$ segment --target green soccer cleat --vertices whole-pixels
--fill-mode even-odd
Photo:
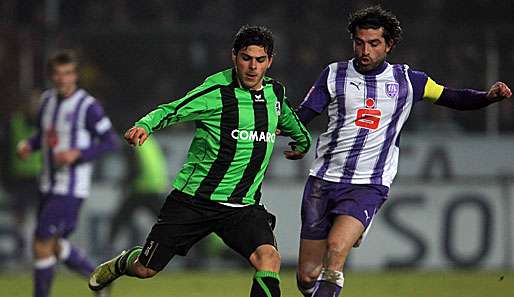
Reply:
[[[107,286],[113,281],[122,275],[116,268],[116,265],[119,259],[124,256],[128,252],[124,250],[121,254],[110,260],[97,266],[96,268],[90,276],[88,285],[91,290],[96,291],[101,290]]]
[[[90,276],[88,285],[91,290],[96,291],[102,290],[116,279],[124,274],[126,269],[127,263],[127,257],[135,250],[142,248],[138,246],[127,251],[127,250],[122,251],[119,255],[112,259],[108,261],[97,266],[96,268]]]

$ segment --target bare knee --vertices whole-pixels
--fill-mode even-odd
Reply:
[[[57,241],[55,238],[45,239],[39,239],[35,238],[33,244],[33,254],[35,259],[41,259],[49,257],[56,255],[57,251]]]
[[[280,268],[280,263],[281,259],[280,255],[274,246],[266,244],[260,246],[250,255],[249,259],[251,263],[255,268],[256,270],[261,271],[266,271],[279,272]]]
[[[139,261],[135,261],[131,268],[130,269],[133,275],[141,279],[150,278],[156,275],[159,272],[149,268],[148,268],[142,265]]]

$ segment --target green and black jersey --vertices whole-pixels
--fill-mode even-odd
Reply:
[[[189,150],[187,161],[177,176],[173,184],[174,188],[195,197],[216,201],[240,204],[254,204],[259,202],[261,194],[260,189],[269,162],[275,140],[275,132],[277,128],[291,136],[297,143],[297,150],[307,152],[311,143],[311,137],[294,112],[285,97],[285,89],[281,84],[265,76],[262,89],[257,92],[239,87],[234,70],[229,69],[208,77],[203,84],[189,92],[185,97],[169,103],[161,105],[134,124],[145,129],[149,134],[178,122],[196,121],[196,132]]]

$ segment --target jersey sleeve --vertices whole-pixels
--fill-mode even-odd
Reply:
[[[298,108],[298,110],[309,109],[319,114],[327,107],[330,101],[330,95],[327,84],[328,75],[330,71],[330,67],[326,67],[322,72],[314,84],[311,88],[302,102]]]
[[[444,88],[439,98],[435,103],[435,104],[447,107],[458,110],[473,110],[482,108],[494,103],[494,101],[488,100],[486,96],[487,92],[470,89],[458,89]]]
[[[86,112],[86,128],[96,140],[90,147],[81,150],[79,162],[89,162],[108,152],[115,150],[118,146],[118,140],[113,130],[112,124],[110,120],[106,115],[102,107],[98,102],[94,101],[88,108]]]
[[[292,108],[284,93],[285,91],[283,86],[280,87],[282,94],[280,94],[280,90],[278,90],[279,96],[279,101],[282,97],[282,105],[278,123],[278,127],[284,134],[289,136],[295,140],[297,144],[298,151],[304,153],[308,151],[311,145],[311,135],[302,123]]]
[[[102,135],[106,133],[112,129],[112,124],[110,120],[106,115],[102,107],[99,103],[95,101],[88,108],[86,112],[86,128],[92,135],[96,137]]]
[[[435,104],[458,110],[473,110],[482,108],[492,103],[493,102],[486,98],[486,92],[469,89],[456,89],[448,88],[438,84],[429,77],[423,72],[409,70],[409,77],[413,86],[414,100],[416,102],[420,100],[425,100]]]
[[[209,107],[209,99],[212,94],[220,88],[214,87],[210,87],[204,88],[201,86],[186,94],[183,98],[164,104],[160,105],[154,110],[149,113],[135,123],[135,126],[142,127],[150,134],[157,130],[162,129],[176,123],[204,119],[209,118],[214,109]]]
[[[443,91],[444,87],[438,84],[434,81],[427,75],[423,72],[413,70],[409,69],[408,72],[409,78],[411,82],[413,90],[413,96],[414,102],[425,100],[433,103],[438,100],[441,95]]]

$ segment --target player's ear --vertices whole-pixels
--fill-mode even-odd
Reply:
[[[233,48],[231,52],[232,54],[232,60],[235,66],[236,63],[236,60],[237,54]]]
[[[273,56],[270,56],[268,60],[269,62],[267,68],[268,69],[270,69],[273,61]]]
[[[394,46],[394,41],[392,40],[388,40],[390,41],[386,42],[386,53],[389,54],[393,48]]]

